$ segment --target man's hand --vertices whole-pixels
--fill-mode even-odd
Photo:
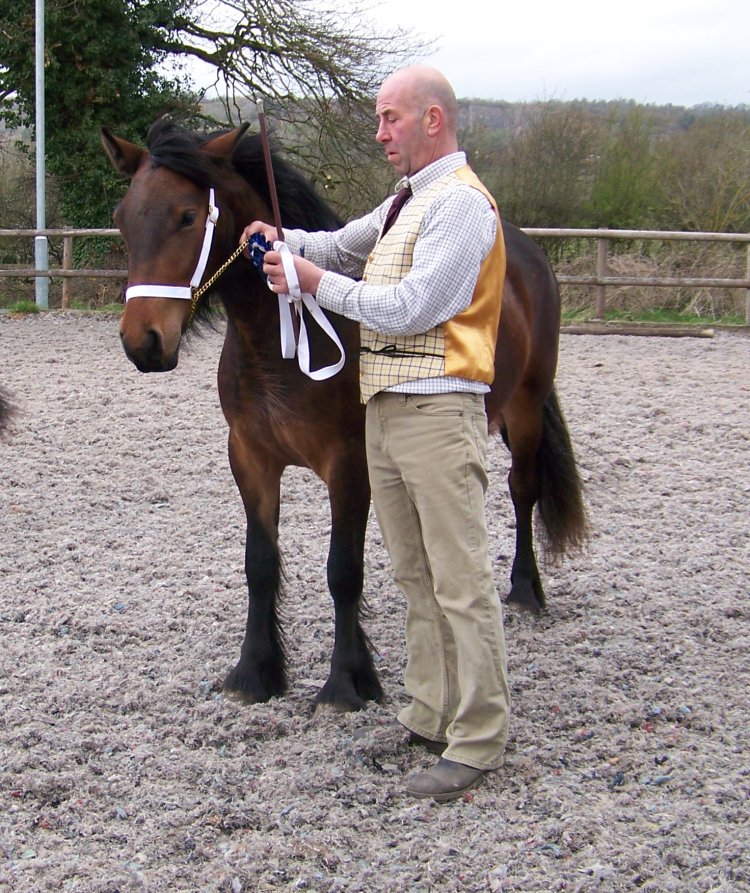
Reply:
[[[264,256],[263,272],[267,276],[273,291],[279,294],[289,294],[289,288],[280,253],[270,250]],[[325,271],[309,261],[294,255],[293,260],[301,292],[316,295],[320,281]]]
[[[264,256],[263,272],[267,276],[272,290],[279,294],[289,294],[289,288],[279,252],[268,250]],[[320,281],[325,271],[299,256],[294,256],[294,263],[301,291],[315,296]],[[279,239],[276,226],[257,220],[245,227],[240,238],[240,245],[255,234],[260,232],[267,242],[272,244]],[[247,248],[244,252],[249,255]]]
[[[277,229],[273,226],[262,221],[257,220],[245,227],[240,238],[239,245],[249,240],[250,236],[256,233],[261,233],[266,240],[271,244],[278,239]],[[247,248],[244,252],[249,254]]]

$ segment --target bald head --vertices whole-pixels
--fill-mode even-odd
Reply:
[[[402,174],[412,174],[441,157],[457,151],[457,102],[453,88],[442,73],[428,66],[416,65],[397,70],[384,81],[378,93],[376,107],[379,124],[376,139],[384,145],[389,162]]]
[[[455,131],[457,124],[457,102],[454,90],[445,76],[437,69],[422,65],[413,65],[398,70],[391,74],[383,83],[380,91],[394,89],[400,91],[406,102],[416,109],[424,110],[433,105],[440,107],[446,116],[446,122]]]

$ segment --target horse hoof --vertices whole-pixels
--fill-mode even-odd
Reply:
[[[341,692],[336,693],[326,692],[325,686],[317,695],[314,702],[314,711],[328,711],[341,714],[360,711],[366,709],[367,705],[366,701],[353,692],[349,692],[345,694]]]
[[[272,696],[259,696],[250,692],[239,689],[234,689],[224,685],[222,688],[222,695],[228,700],[234,701],[243,704],[248,705],[268,702]]]
[[[368,701],[381,701],[383,697],[382,689],[377,679],[371,680],[370,684],[358,685],[354,683],[348,684],[341,682],[336,683],[329,679],[315,698],[314,707],[315,711],[321,707],[327,707],[338,713],[354,712],[366,709]]]
[[[528,582],[524,585],[513,585],[507,599],[507,604],[512,607],[537,614],[541,613],[544,609],[545,605],[544,593],[540,588],[538,593],[536,588],[532,583]]]
[[[222,692],[227,698],[247,704],[264,703],[268,702],[271,698],[283,695],[286,689],[286,684],[284,679],[263,680],[251,674],[240,674],[236,667],[225,678],[222,688]]]
[[[364,701],[361,706],[344,706],[340,704],[332,704],[322,702],[316,699],[313,704],[313,716],[320,717],[327,715],[337,716],[360,711],[366,708]]]

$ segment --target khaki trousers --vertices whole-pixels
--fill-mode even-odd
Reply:
[[[405,690],[412,701],[397,716],[406,728],[435,741],[448,741],[444,757],[480,769],[495,769],[500,765],[508,731],[510,698],[506,677],[506,658],[500,601],[494,587],[485,516],[487,422],[482,395],[457,393],[422,396],[380,392],[367,403],[366,429],[368,464],[376,514],[393,567],[395,581],[407,598]]]

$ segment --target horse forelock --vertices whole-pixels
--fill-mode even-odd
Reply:
[[[162,167],[184,176],[202,188],[210,186],[216,180],[217,174],[216,160],[207,154],[200,151],[201,147],[209,137],[208,134],[189,131],[170,119],[160,119],[151,126],[147,138],[147,143],[151,164],[156,167]]]

